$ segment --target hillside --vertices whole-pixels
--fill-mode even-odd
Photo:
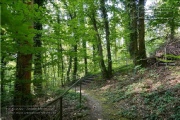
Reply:
[[[164,119],[162,120],[171,119],[178,120],[180,117],[180,107],[179,109],[180,103],[180,66],[162,66],[154,68],[141,69],[135,74],[133,74],[133,69],[130,70],[130,67],[126,66],[119,69],[119,70],[116,74],[113,79],[109,80],[105,83],[99,80],[93,83],[87,92],[88,92],[97,99],[102,102],[103,110],[103,115],[106,120],[106,118],[115,120],[119,120],[120,118],[124,117],[128,119],[144,119],[153,120],[157,119],[159,120]]]

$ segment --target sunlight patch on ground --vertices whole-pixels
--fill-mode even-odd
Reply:
[[[167,82],[168,85],[174,86],[178,84],[180,84],[180,75],[176,76],[175,78],[171,79],[168,81]]]
[[[146,79],[146,80],[136,83],[134,83],[130,85],[127,87],[125,88],[128,90],[125,90],[127,94],[136,93],[140,93],[148,91],[152,91],[156,90],[162,85],[163,85],[160,81],[156,82],[154,82],[154,81],[150,79]]]
[[[162,83],[158,81],[157,83],[154,83],[151,90],[153,91],[158,89],[162,84]]]
[[[104,90],[105,90],[109,89],[112,85],[105,85],[107,86],[103,86],[103,87],[99,89]]]
[[[129,94],[134,93],[139,93],[143,91],[143,89],[142,89],[144,85],[142,82],[137,82],[139,83],[134,83],[128,86],[127,85],[127,90],[124,91],[128,91],[125,93]]]

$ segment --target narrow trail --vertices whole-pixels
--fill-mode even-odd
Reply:
[[[115,114],[115,112],[117,112],[116,108],[112,106],[114,105],[112,104],[107,104],[103,102],[104,100],[98,97],[101,97],[96,94],[99,92],[97,91],[96,91],[88,89],[90,87],[88,86],[93,84],[86,84],[85,87],[83,84],[82,89],[82,94],[86,99],[87,101],[87,105],[89,109],[90,109],[88,115],[89,113],[88,118],[85,119],[88,120],[128,120],[128,119]],[[93,93],[96,92],[97,92],[97,93]]]
[[[90,107],[90,120],[103,120],[103,116],[101,103],[95,98],[88,93],[84,90],[82,91],[82,95],[86,97],[88,104],[89,109]]]

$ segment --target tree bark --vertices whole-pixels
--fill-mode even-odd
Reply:
[[[31,71],[32,67],[31,69],[32,61],[32,54],[23,54],[19,52],[17,58],[17,72],[15,84],[14,101],[14,107],[20,107],[24,106],[29,105],[32,103],[31,90]],[[17,120],[23,117],[25,115],[21,114],[18,114],[14,113],[13,118],[13,119]],[[15,110],[14,112],[19,112]]]
[[[96,37],[98,45],[98,49],[99,61],[100,66],[102,75],[103,78],[108,79],[109,77],[109,75],[104,62],[103,56],[103,52],[101,40],[100,36],[98,31],[97,24],[95,17],[95,13],[93,13],[91,17],[91,18],[93,25],[94,29],[96,32]]]
[[[36,95],[41,95],[42,91],[42,79],[43,81],[42,74],[42,59],[41,52],[39,51],[37,51],[34,56],[34,68],[35,66],[34,73],[34,79],[33,84],[35,88],[34,87],[34,91],[38,94]],[[41,34],[39,33],[38,32],[34,38],[34,47],[39,48],[43,47],[42,46],[41,38]],[[38,22],[37,21],[34,25],[34,28],[38,30],[42,30],[42,24]]]
[[[30,51],[33,47],[32,42],[33,44],[33,37],[31,42],[31,40],[27,38],[27,40],[18,40],[19,43],[17,43],[20,49],[19,50],[17,54],[16,74],[16,78],[14,86],[14,102],[13,100],[14,107],[22,107],[33,104],[32,103],[31,88],[31,79],[32,61],[32,51],[25,52],[21,49],[26,48],[28,48]],[[18,112],[26,112],[26,110],[22,111],[22,110],[19,111],[15,109],[13,112],[14,112],[13,117],[13,119],[18,120],[22,118],[26,114],[15,114]],[[28,5],[26,6],[29,6],[33,5],[33,1],[29,1],[24,3]],[[32,29],[32,25],[31,26],[30,24],[29,29]],[[28,36],[29,35],[23,34],[26,36]]]
[[[96,72],[96,67],[97,69],[96,65],[97,67],[96,58],[97,53],[96,55],[97,52],[96,49],[97,48],[95,44],[93,42],[92,48],[93,46],[93,61],[92,59],[93,63],[93,72]],[[96,39],[96,38],[95,37],[95,39]]]
[[[74,60],[73,73],[73,80],[76,80],[77,76],[77,71],[78,65],[77,52],[77,41],[75,46],[74,44]],[[75,36],[75,38],[76,38],[76,37]]]
[[[5,69],[6,65],[5,58],[4,56],[1,56],[1,71],[0,69],[1,73],[1,94],[2,96],[5,95],[4,84],[5,86],[5,78],[4,80],[5,76],[4,78],[5,74]]]
[[[41,95],[42,93],[42,79],[43,81],[42,74],[42,58],[41,51],[37,51],[39,52],[36,52],[34,56],[35,56],[34,63],[35,70],[34,71],[34,78],[33,85],[35,86],[34,91],[38,94],[36,95]],[[39,48],[43,47],[42,46],[41,38],[42,34],[41,33],[37,33],[35,37],[34,38],[34,47]],[[35,29],[39,32],[41,29],[42,31],[42,22],[41,24],[39,20],[38,20],[34,22],[34,29]],[[36,4],[39,6],[37,7],[42,7],[43,5],[44,0],[34,0],[34,4]]]
[[[4,87],[5,83],[5,70],[7,62],[5,60],[5,56],[7,55],[2,52],[1,55],[1,69],[0,70],[1,74],[1,78],[0,76],[1,80],[1,95],[4,96],[5,95],[5,91]],[[1,31],[1,36],[5,35],[4,34],[4,32],[2,29]],[[3,43],[5,39],[1,38],[1,45]]]
[[[87,63],[87,53],[86,46],[86,42],[87,41],[83,40],[83,44],[84,54],[84,63],[85,67],[84,65],[85,72],[85,76],[86,76],[88,72]]]
[[[172,41],[174,39],[175,31],[175,20],[173,15],[171,16],[173,16],[171,21],[170,22],[170,35],[171,33],[170,37]],[[173,13],[172,12],[172,14],[173,14]]]
[[[63,75],[64,71],[64,66],[63,55],[63,51],[62,42],[61,38],[58,38],[58,60],[59,58],[58,65],[58,77],[61,77],[61,86],[64,86],[64,82],[63,84],[64,80],[64,73]],[[58,13],[57,16],[57,23],[60,24],[60,12],[57,8]],[[59,36],[59,33],[60,29],[57,29],[56,31],[56,35]]]
[[[129,14],[130,16],[129,15],[130,19],[129,17],[130,24],[129,22],[130,27],[129,27],[131,32],[130,33],[130,39],[129,48],[130,54],[133,60],[133,62],[136,66],[137,64],[137,60],[138,50],[137,35],[138,35],[137,32],[137,16],[136,1],[134,0],[130,0],[127,2],[129,2],[127,6],[129,6],[126,8],[128,8],[130,12]]]
[[[76,44],[78,43],[77,40],[76,30],[74,26],[70,26],[73,27],[74,27],[74,28],[72,32],[74,34],[75,44],[74,46],[73,44],[73,50],[74,54],[73,61],[74,59],[73,70],[73,80],[76,80],[77,76],[78,65],[77,50],[78,45]],[[76,18],[76,12],[75,11],[73,12],[69,10],[68,11],[71,21],[72,20],[75,18]],[[67,10],[68,8],[67,1],[63,1],[65,6],[66,6]]]
[[[138,59],[139,63],[137,63],[143,67],[146,67],[147,63],[146,56],[145,39],[145,27],[144,23],[145,11],[144,12],[145,1],[143,0],[139,0],[139,18],[138,22],[139,20],[139,24],[138,28],[139,26],[138,32],[139,30],[138,34],[139,32],[139,38],[138,42],[139,44]]]
[[[72,66],[72,56],[70,56],[69,59],[69,64],[67,72],[67,82],[71,81],[70,80],[70,73]]]
[[[106,44],[107,50],[108,64],[108,77],[111,78],[112,76],[112,63],[111,54],[110,39],[109,40],[110,35],[109,24],[107,15],[107,11],[105,5],[105,0],[100,0],[101,5],[101,9],[104,22],[105,31],[106,35]]]

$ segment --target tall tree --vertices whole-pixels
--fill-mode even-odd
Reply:
[[[1,95],[3,96],[5,92],[5,70],[7,63],[5,60],[5,57],[7,53],[3,52],[1,54],[1,70],[0,68],[1,76]],[[5,29],[4,31],[1,27],[1,36],[5,35]],[[1,46],[4,41],[3,37],[2,39],[1,37]]]
[[[95,16],[96,12],[95,14],[96,11],[92,10],[91,16],[90,16],[94,29],[96,33],[97,45],[99,58],[97,59],[99,59],[99,63],[101,70],[103,78],[107,79],[108,77],[109,79],[109,75],[105,65],[103,53],[102,44],[100,35],[98,30],[97,23]]]
[[[136,1],[134,0],[129,0],[127,4],[127,7],[130,13],[129,14],[129,23],[130,35],[130,39],[129,48],[130,54],[133,59],[134,64],[136,65],[137,63],[138,47],[136,46],[138,46],[137,39],[137,12]]]
[[[147,62],[146,58],[146,54],[145,41],[145,27],[144,23],[145,15],[145,7],[144,9],[145,4],[145,0],[139,0],[139,4],[138,6],[139,10],[138,11],[139,15],[138,24],[139,22],[138,27],[138,46],[139,44],[138,49],[139,47],[138,51],[138,55],[139,65],[142,65],[142,67],[146,67]]]
[[[23,106],[28,105],[32,103],[31,94],[31,78],[32,60],[32,51],[31,51],[33,47],[33,39],[30,34],[33,34],[30,32],[24,33],[21,27],[21,29],[17,29],[17,33],[19,35],[19,38],[17,41],[18,47],[17,59],[17,63],[16,67],[17,67],[16,73],[17,71],[15,85],[14,104],[15,107]],[[23,30],[27,31],[31,29],[32,29],[32,24],[31,18],[26,16],[25,21],[26,19],[26,23],[24,23],[23,28]],[[30,14],[33,5],[33,1],[26,1],[23,6],[26,6],[27,8],[27,13],[22,14],[24,15],[25,18],[25,14]],[[17,114],[15,113],[19,111],[14,111],[13,119],[19,119],[25,115],[22,114]],[[23,33],[22,36],[20,34],[22,33]],[[30,20],[31,22],[29,22]]]
[[[130,0],[126,3],[126,7],[128,11],[129,9],[129,21],[130,37],[129,48],[130,54],[133,59],[134,64],[137,65],[142,65],[140,66],[145,67],[147,63],[146,60],[146,56],[145,39],[145,27],[144,22],[145,12],[144,8],[145,2],[144,0],[139,0],[138,2],[135,0]]]
[[[39,50],[37,50],[34,56],[34,77],[33,84],[35,87],[34,91],[39,95],[42,94],[42,79],[43,81],[42,74],[42,54],[40,50],[39,47],[40,49],[42,46],[41,38],[42,34],[41,35],[42,26],[42,22],[41,24],[40,19],[41,18],[37,19],[36,20],[34,23],[34,28],[35,30],[36,28],[37,32],[34,38],[34,47],[38,49],[39,49]],[[34,4],[37,4],[39,9],[41,6],[42,8],[44,0],[34,0]]]
[[[66,75],[67,75],[67,82],[71,81],[70,80],[70,72],[72,68],[72,56],[69,56],[69,60],[68,63],[69,63]]]
[[[87,60],[87,53],[86,46],[87,48],[86,43],[86,42],[87,41],[83,40],[83,45],[84,59],[84,66],[85,64],[84,68],[85,72],[84,71],[85,75],[87,75],[88,71]]]
[[[102,14],[104,22],[105,33],[106,37],[106,43],[107,51],[108,65],[108,77],[111,78],[112,76],[112,63],[111,54],[110,39],[110,34],[109,23],[108,19],[107,12],[105,5],[105,0],[100,0]]]

